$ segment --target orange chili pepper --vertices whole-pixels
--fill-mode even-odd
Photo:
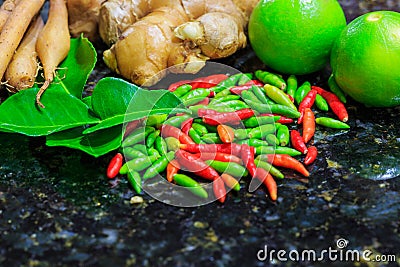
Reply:
[[[308,171],[302,163],[296,159],[286,154],[265,154],[266,156],[259,157],[261,158],[259,159],[263,159],[266,157],[268,162],[275,166],[292,169],[307,177],[310,175]]]
[[[234,177],[229,174],[225,173],[224,173],[220,176],[226,185],[227,186],[232,189],[236,191],[239,191],[240,189],[240,185],[238,181]]]
[[[310,141],[314,135],[315,131],[315,117],[313,112],[310,108],[306,108],[304,109],[303,122],[303,130],[302,135],[304,142],[304,143],[308,143],[308,141]]]
[[[271,200],[276,201],[277,199],[277,186],[276,182],[270,173],[265,170],[266,169],[261,168],[257,168],[256,170],[255,177],[261,181],[267,188]]]
[[[234,132],[233,128],[227,125],[225,125],[221,124],[217,126],[217,130],[219,137],[223,143],[232,143],[234,140]]]
[[[177,160],[174,159],[170,161],[167,166],[166,173],[167,173],[166,176],[168,182],[172,182],[173,180],[174,175],[177,174],[180,169],[180,166]]]
[[[217,177],[213,182],[213,191],[215,196],[219,202],[224,203],[225,201],[227,192],[226,191],[225,184],[221,177]]]

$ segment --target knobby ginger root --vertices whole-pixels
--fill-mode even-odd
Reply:
[[[244,32],[252,9],[258,1],[250,0],[240,2],[236,0],[178,0],[174,1],[148,0],[110,0],[103,4],[100,12],[99,31],[104,42],[109,44],[116,43],[103,54],[104,60],[109,67],[126,78],[137,84],[145,83],[149,85],[153,84],[164,75],[160,72],[171,66],[184,63],[173,69],[174,72],[194,73],[201,69],[207,59],[227,57],[246,45],[246,38]],[[149,83],[149,79],[155,76],[154,80]]]
[[[69,29],[72,37],[78,37],[82,34],[91,41],[94,42],[98,41],[99,37],[98,28],[98,22],[101,5],[106,0],[67,0],[68,17]]]
[[[44,25],[42,18],[39,15],[31,24],[23,39],[20,44],[6,70],[5,74],[5,78],[7,82],[7,89],[11,92],[15,92],[32,87],[35,81],[38,71],[38,64],[36,48],[36,41]]]

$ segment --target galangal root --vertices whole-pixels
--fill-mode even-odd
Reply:
[[[156,0],[109,0],[101,5],[99,21],[99,33],[104,42],[112,47],[103,53],[104,60],[108,67],[132,82],[140,85],[144,84],[151,85],[155,83],[165,75],[165,71],[168,67],[177,66],[171,70],[178,73],[196,73],[204,66],[206,60],[227,57],[246,46],[246,40],[245,31],[250,14],[258,0],[241,1],[237,0],[170,0],[166,1]]]

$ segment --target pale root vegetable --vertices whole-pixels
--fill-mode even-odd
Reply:
[[[0,9],[0,31],[1,31],[9,16],[11,14],[13,10],[20,0],[5,0],[1,6]]]
[[[159,72],[168,68],[168,59],[174,43],[177,39],[174,34],[172,29],[188,20],[182,7],[178,5],[174,8],[168,7],[161,7],[155,10],[128,28],[118,42],[113,45],[110,49],[104,52],[103,57],[105,62],[111,69],[137,84],[146,84],[150,85],[156,82],[163,74]]]
[[[103,54],[104,61],[110,68],[134,83],[141,85],[145,83],[150,86],[164,76],[166,68],[173,66],[169,71],[185,73],[195,73],[203,67],[207,59],[221,58],[231,55],[246,45],[245,28],[252,9],[258,1],[254,0],[248,0],[243,2],[228,0],[187,0],[171,1],[151,0],[147,1],[119,0],[108,0],[100,10],[99,30],[103,41],[108,44],[116,43]]]
[[[36,96],[36,102],[40,107],[44,107],[40,100],[41,96],[48,87],[54,78],[56,69],[61,62],[65,59],[68,54],[70,47],[70,37],[68,25],[68,14],[65,0],[50,0],[49,12],[47,21],[36,42],[36,49],[39,59],[42,64],[45,81]]]
[[[45,0],[21,0],[15,7],[4,25],[0,35],[0,78],[2,78],[5,72],[8,65],[11,60],[29,25],[32,19],[40,10]]]
[[[101,5],[106,0],[67,0],[68,20],[70,33],[72,37],[78,37],[82,34],[91,41],[94,42],[98,41],[99,37],[98,28],[98,22]]]
[[[5,77],[7,88],[10,92],[15,92],[32,87],[35,81],[38,71],[38,63],[36,49],[35,47],[38,36],[43,28],[44,23],[41,17],[37,16],[32,22],[26,33],[23,38],[5,72]]]

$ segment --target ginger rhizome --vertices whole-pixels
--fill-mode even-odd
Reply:
[[[106,44],[111,45],[110,49],[106,50],[103,55],[104,60],[108,67],[134,83],[151,85],[157,82],[164,75],[163,71],[169,67],[176,66],[172,71],[186,73],[195,73],[203,67],[207,59],[216,59],[230,56],[238,50],[246,46],[246,40],[245,31],[250,14],[258,0],[239,1],[235,0],[170,0],[166,1],[156,0],[107,0],[100,9],[99,26],[100,36]]]

